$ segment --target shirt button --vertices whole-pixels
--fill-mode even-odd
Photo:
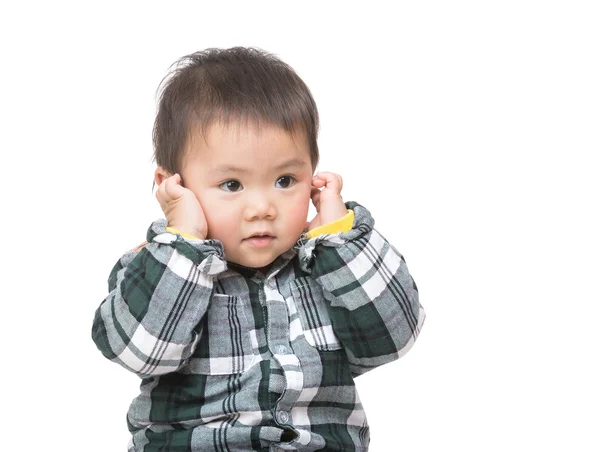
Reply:
[[[289,421],[289,415],[287,412],[283,411],[279,411],[277,416],[280,423],[285,424]]]
[[[277,353],[283,355],[288,354],[288,349],[287,347],[283,345],[279,345],[277,348]]]
[[[276,283],[274,279],[268,279],[267,282],[267,286],[271,289],[275,289],[276,287]]]

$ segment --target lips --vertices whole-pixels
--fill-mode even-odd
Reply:
[[[276,237],[267,232],[259,232],[253,234],[245,239],[243,240],[251,246],[255,248],[263,248],[267,247],[272,243],[275,238]]]
[[[273,234],[272,234],[268,232],[256,232],[258,233],[254,233],[250,236],[246,238],[248,239],[255,238],[274,238]]]

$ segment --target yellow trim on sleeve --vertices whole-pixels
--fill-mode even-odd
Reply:
[[[166,227],[166,230],[174,234],[180,235],[185,238],[193,240],[200,240],[200,239],[192,235],[178,230],[174,228],[168,227]]]
[[[333,234],[347,232],[352,229],[354,221],[354,214],[353,210],[348,210],[346,215],[335,221],[322,225],[307,232],[307,237],[312,238],[325,234]]]

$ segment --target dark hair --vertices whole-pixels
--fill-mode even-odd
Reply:
[[[192,128],[199,126],[205,136],[210,125],[218,120],[228,124],[234,121],[252,121],[258,126],[265,123],[281,127],[287,132],[305,134],[309,147],[312,166],[316,167],[319,157],[317,142],[319,121],[317,108],[309,89],[291,67],[272,54],[256,48],[235,47],[228,49],[211,48],[182,57],[170,67],[176,66],[161,82],[157,91],[161,90],[153,131],[154,159],[158,165],[172,173],[180,172],[186,146]]]

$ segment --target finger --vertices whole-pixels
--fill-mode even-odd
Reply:
[[[165,184],[167,179],[164,179],[158,187],[158,188],[155,195],[160,204],[163,205],[166,200]]]
[[[343,186],[343,181],[341,176],[335,173],[329,172],[319,172],[316,176],[321,180],[325,182],[324,186],[326,190],[330,190],[336,194],[340,194]]]
[[[157,198],[166,199],[166,188],[168,181],[174,177],[176,175],[172,175],[163,179],[161,183],[159,185],[157,189],[156,196]]]
[[[318,188],[313,188],[311,191],[311,200],[313,204],[317,210],[317,212],[319,211],[320,201],[320,196],[321,192]]]
[[[325,180],[318,177],[319,176],[314,176],[311,182],[311,184],[313,187],[320,188],[324,187],[326,182]]]
[[[184,195],[184,190],[179,183],[181,179],[179,175],[175,174],[167,179],[165,182],[165,191],[168,198],[172,199],[176,199]]]

